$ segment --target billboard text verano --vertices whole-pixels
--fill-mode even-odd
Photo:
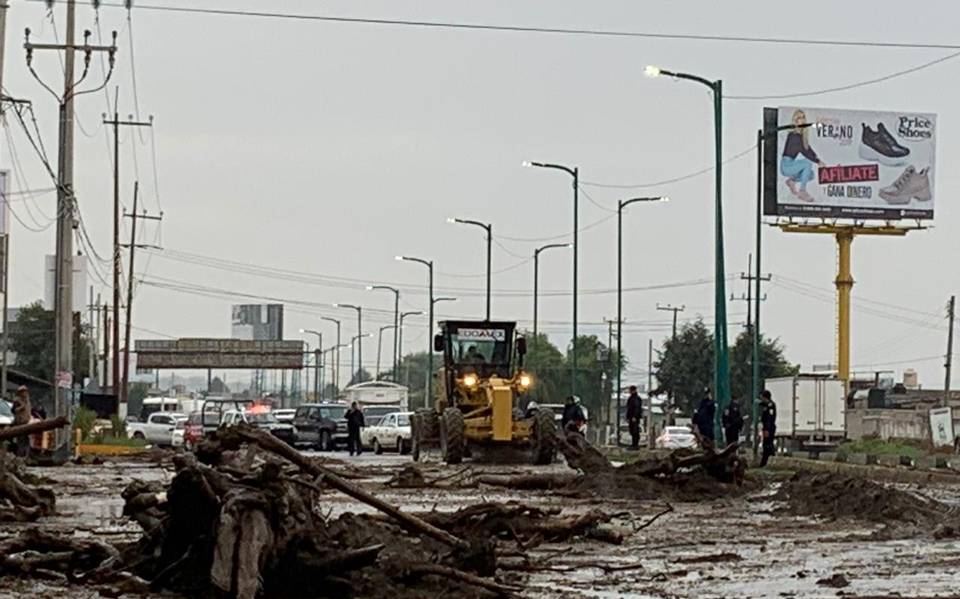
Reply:
[[[920,113],[859,111],[801,107],[764,108],[764,211],[765,215],[888,220],[933,218],[936,133],[936,115]]]

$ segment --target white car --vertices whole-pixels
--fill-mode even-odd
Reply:
[[[4,400],[0,400],[0,427],[3,427],[12,425],[14,421],[14,416],[11,405]]]
[[[178,421],[186,421],[187,417],[185,414],[172,412],[155,412],[149,416],[145,423],[133,422],[127,424],[127,434],[129,438],[141,439],[152,445],[172,446],[174,434]]]
[[[273,415],[279,422],[284,423],[288,423],[292,424],[296,411],[296,409],[292,408],[281,408],[272,410]]]
[[[371,420],[361,431],[361,444],[365,447],[370,447],[378,454],[382,453],[385,449],[394,450],[401,454],[407,453],[411,446],[411,428],[410,419],[413,412],[394,412],[386,415],[376,421]]]
[[[175,448],[180,448],[185,446],[185,435],[188,418],[177,419],[172,434],[171,446]]]
[[[656,448],[672,449],[683,448],[696,448],[698,445],[696,438],[692,431],[688,427],[680,426],[666,426],[659,436],[656,438],[655,443]]]

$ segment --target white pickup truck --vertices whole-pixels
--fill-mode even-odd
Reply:
[[[186,415],[174,412],[155,412],[149,416],[146,422],[132,422],[127,424],[127,434],[129,438],[141,439],[151,444],[168,446],[173,444],[173,435],[177,422],[181,420],[186,420]]]

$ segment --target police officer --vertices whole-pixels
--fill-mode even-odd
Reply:
[[[635,450],[639,448],[640,422],[642,415],[642,402],[639,396],[635,385],[630,385],[629,390],[630,394],[626,403],[626,417],[631,437],[631,449]]]
[[[766,466],[768,459],[775,454],[775,448],[774,441],[776,429],[776,404],[772,401],[772,396],[769,390],[765,390],[761,392],[760,403],[760,417],[762,440],[762,456],[760,464],[761,467]]]
[[[347,443],[350,456],[362,454],[362,445],[360,437],[360,429],[365,426],[363,414],[359,407],[357,402],[352,402],[350,409],[346,412],[346,417],[348,429],[348,439]]]
[[[694,415],[693,420],[701,437],[713,443],[715,439],[714,426],[716,408],[716,404],[709,389],[706,389],[703,397]]]
[[[738,401],[734,400],[722,414],[722,423],[725,434],[725,443],[730,444],[739,442],[739,438],[743,427],[743,418]]]

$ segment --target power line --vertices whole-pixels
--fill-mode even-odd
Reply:
[[[851,47],[913,49],[949,49],[960,50],[960,45],[941,43],[887,42],[797,38],[781,38],[746,36],[695,34],[683,34],[591,28],[572,28],[469,23],[460,22],[328,16],[300,13],[153,5],[138,3],[134,8],[141,10],[217,16],[247,17],[352,24],[399,26],[428,29],[448,29],[605,37],[635,38],[692,41],[701,41],[766,44]],[[103,3],[103,7],[126,7],[122,3]]]
[[[581,186],[589,186],[601,188],[620,189],[634,189],[658,187],[680,182],[704,175],[715,170],[715,166],[710,166],[693,172],[675,177],[658,181],[629,184],[614,184],[591,181],[581,181]],[[730,157],[722,161],[721,165],[726,165],[746,156],[754,153],[757,144],[752,145]]]
[[[805,92],[785,94],[763,95],[724,95],[723,100],[764,100],[798,98],[840,92],[876,84],[917,72],[941,63],[951,60],[960,56],[960,52],[956,52],[919,65],[883,76],[851,84]]]

